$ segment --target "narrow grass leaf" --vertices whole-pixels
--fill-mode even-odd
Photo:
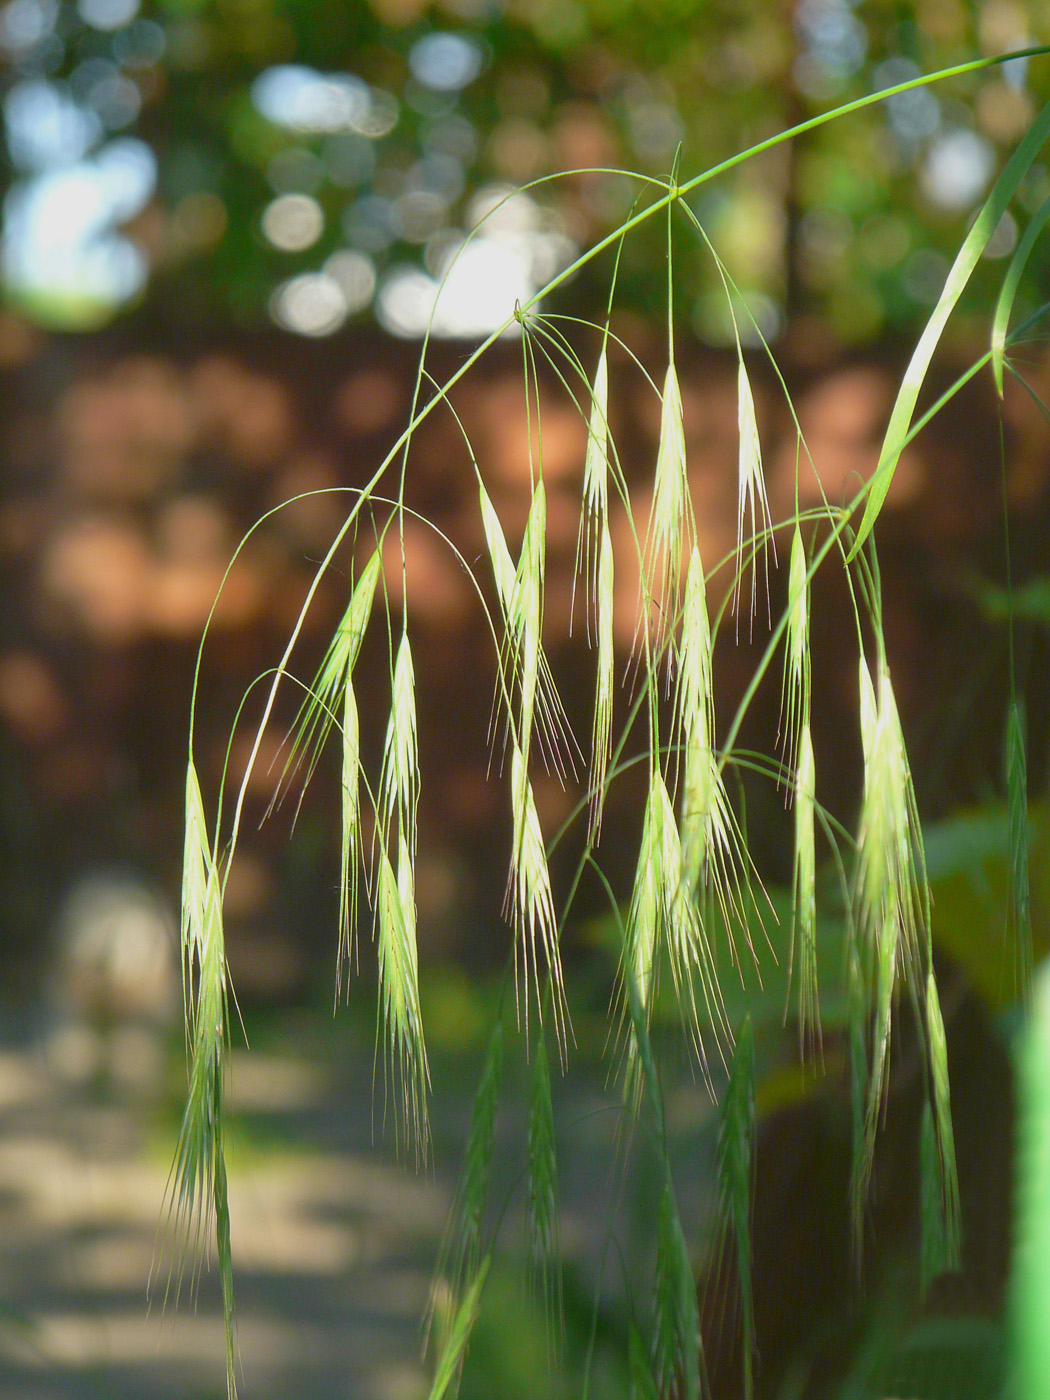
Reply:
[[[1009,866],[1010,878],[1008,892],[1007,933],[1012,943],[1018,974],[1019,991],[1022,999],[1028,997],[1033,959],[1029,864],[1029,846],[1025,717],[1023,705],[1015,698],[1011,700],[1008,712],[1006,754],[1008,820],[1009,826]]]
[[[1032,251],[1050,217],[1050,197],[1048,197],[1032,217],[1023,235],[1014,251],[1000,290],[993,319],[991,342],[992,368],[998,395],[1003,398],[1003,376],[1006,339],[1015,296]]]
[[[734,1051],[728,1083],[721,1103],[718,1160],[720,1196],[725,1221],[732,1234],[736,1250],[743,1323],[744,1400],[751,1400],[754,1390],[755,1331],[751,1244],[751,1220],[755,1111],[755,1073],[753,1036],[750,1018],[745,1016]]]
[[[529,1247],[530,1273],[543,1301],[549,1340],[554,1341],[562,1322],[562,1305],[557,1196],[557,1156],[549,1064],[544,1034],[541,1028],[533,1051],[530,1080],[527,1144],[528,1185],[526,1218]]]
[[[947,321],[980,258],[1025,175],[1050,136],[1050,103],[1038,114],[1005,166],[979,212],[950,269],[943,289],[907,367],[893,408],[877,466],[866,498],[863,518],[846,561],[850,562],[864,545],[882,508],[907,438],[918,397],[935,350]]]
[[[492,1256],[486,1256],[480,1265],[456,1312],[437,1365],[428,1400],[443,1400],[446,1394],[455,1392],[472,1331],[478,1315],[480,1300]]]

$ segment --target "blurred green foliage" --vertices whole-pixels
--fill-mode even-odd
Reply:
[[[299,275],[300,328],[321,334],[380,307],[385,278],[414,266],[438,278],[460,241],[498,192],[568,169],[603,168],[540,186],[518,227],[507,232],[535,285],[619,222],[644,187],[615,168],[665,177],[680,146],[679,167],[687,176],[833,105],[939,67],[1047,41],[1050,21],[1039,0],[792,0],[782,5],[665,0],[350,0],[121,0],[9,0],[0,12],[9,187],[6,257],[8,297],[55,323],[103,318],[121,301],[145,300],[148,313],[177,321],[297,322],[279,296]],[[701,189],[694,208],[768,335],[813,317],[846,341],[864,341],[923,321],[962,232],[1003,160],[1050,91],[1050,64],[1036,58],[908,94],[811,133]],[[26,238],[27,191],[129,139],[144,142],[156,157],[156,183],[125,219],[127,284],[112,304],[87,309],[19,274],[17,240]],[[689,254],[678,274],[679,309],[701,337],[717,342],[730,332],[711,260]],[[662,228],[634,237],[622,263],[617,300],[644,313],[660,308]],[[993,259],[1007,256],[1050,179],[1039,164],[992,242]],[[567,298],[575,310],[594,313],[606,300],[610,265],[600,264],[578,277]],[[990,265],[971,306],[993,295],[1000,270]],[[1032,287],[1046,275],[1045,255],[1030,268]]]

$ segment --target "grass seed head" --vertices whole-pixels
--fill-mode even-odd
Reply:
[[[672,360],[667,369],[662,400],[660,434],[654,478],[653,500],[646,549],[646,573],[650,595],[658,604],[669,628],[677,616],[681,585],[681,565],[683,548],[696,537],[688,486],[683,411],[677,371]]]
[[[742,356],[738,363],[738,418],[739,440],[737,532],[737,573],[736,596],[738,615],[742,581],[747,568],[744,558],[745,546],[765,551],[766,540],[773,549],[772,525],[766,492],[754,398]],[[751,584],[750,617],[753,622],[756,605],[757,585],[757,562],[751,565]],[[766,589],[768,606],[768,572],[766,572]],[[765,535],[767,540],[758,539],[760,534]]]
[[[414,832],[414,817],[418,786],[418,749],[414,670],[410,643],[407,632],[402,632],[395,663],[392,686],[392,707],[386,735],[381,779],[382,807],[388,824],[396,810],[402,831]]]

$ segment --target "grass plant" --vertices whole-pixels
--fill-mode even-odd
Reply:
[[[924,1279],[959,1263],[959,1211],[945,1035],[934,972],[923,836],[884,638],[875,530],[902,452],[944,400],[915,417],[942,330],[998,224],[1050,133],[1050,106],[1036,116],[973,221],[903,376],[874,475],[844,504],[799,510],[774,522],[767,500],[755,400],[737,325],[748,309],[719,262],[736,341],[739,460],[735,548],[728,559],[701,559],[689,488],[689,463],[674,343],[688,333],[669,319],[666,366],[647,368],[659,391],[660,428],[647,530],[634,540],[640,582],[633,656],[620,692],[613,634],[614,568],[609,511],[630,496],[609,420],[616,393],[611,319],[589,328],[597,358],[586,366],[546,308],[562,282],[657,217],[668,222],[668,283],[687,233],[699,257],[717,256],[687,199],[703,184],[812,128],[916,87],[978,72],[1017,55],[1002,55],[917,78],[815,117],[689,179],[637,177],[637,204],[618,230],[596,242],[472,353],[443,385],[432,385],[424,345],[410,419],[398,442],[351,502],[273,672],[235,797],[207,814],[189,742],[182,919],[190,1086],[171,1184],[172,1207],[191,1258],[200,1259],[212,1230],[222,1276],[229,1396],[237,1392],[233,1331],[233,1235],[226,1201],[223,1090],[232,1021],[223,934],[223,891],[240,833],[246,796],[280,686],[299,685],[304,694],[275,796],[307,783],[337,730],[342,801],[339,987],[349,972],[355,927],[371,904],[379,970],[380,1039],[397,1134],[425,1156],[430,1080],[421,1002],[414,881],[420,770],[411,617],[380,588],[381,560],[403,541],[407,455],[413,436],[505,330],[520,335],[529,426],[539,429],[523,535],[509,542],[473,450],[487,575],[471,575],[494,640],[498,675],[490,736],[511,819],[506,911],[516,939],[507,972],[516,1011],[501,999],[475,1102],[461,1190],[440,1262],[447,1302],[430,1333],[437,1347],[432,1400],[455,1392],[497,1243],[486,1210],[506,1042],[518,1029],[531,1062],[524,1172],[530,1254],[554,1335],[559,1308],[557,1146],[548,1042],[564,1064],[574,1039],[560,944],[585,869],[607,889],[619,951],[610,1047],[626,1047],[622,1113],[654,1147],[660,1166],[653,1279],[639,1286],[624,1348],[635,1394],[701,1396],[705,1382],[691,1253],[665,1148],[660,1062],[651,1033],[662,980],[669,986],[686,1047],[712,1092],[723,1077],[719,1168],[722,1202],[744,1294],[744,1392],[752,1393],[754,1359],[749,1232],[756,1091],[752,1023],[727,1011],[726,984],[762,958],[773,911],[753,866],[734,779],[744,766],[761,773],[793,809],[792,973],[802,1047],[820,1047],[822,990],[818,982],[818,836],[849,895],[839,959],[846,975],[854,1102],[853,1202],[858,1243],[887,1077],[892,1025],[901,1007],[915,1006],[929,1087],[923,1123]],[[585,834],[566,905],[558,909],[550,859],[567,831],[544,831],[533,785],[537,762],[571,782],[579,756],[543,645],[547,529],[536,355],[555,363],[586,424],[576,576],[595,664],[591,736],[574,820]],[[811,584],[820,569],[844,569],[854,601],[865,796],[855,833],[845,832],[824,808],[811,731],[812,668]],[[598,857],[605,797],[636,761],[645,764],[647,794],[632,888],[624,908]],[[1030,965],[1024,722],[1014,703],[1009,728],[1011,935],[1024,977]],[[353,541],[360,564],[321,668],[309,683],[296,678],[292,660],[308,609],[339,551]],[[353,674],[366,633],[387,632],[390,713],[380,754],[363,749]],[[719,741],[715,711],[715,637],[742,622],[765,640],[745,695]],[[762,679],[779,663],[782,673],[780,755],[762,758],[737,750],[738,733]],[[1008,266],[987,356],[999,386],[1009,365],[1012,302],[1034,240],[1050,210],[1042,206]],[[787,559],[786,607],[774,616],[768,578]],[[819,470],[799,429],[797,460]],[[630,736],[643,736],[640,759],[628,757]],[[729,565],[731,588],[711,596]],[[618,694],[623,729],[613,726]]]

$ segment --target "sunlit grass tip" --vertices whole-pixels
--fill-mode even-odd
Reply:
[[[414,850],[415,807],[418,794],[418,749],[415,677],[411,647],[407,631],[402,632],[397,651],[393,674],[391,711],[386,734],[380,785],[380,804],[388,825],[396,813],[401,830],[410,836],[410,848]]]
[[[301,773],[301,790],[305,789],[312,775],[325,740],[344,709],[344,692],[354,669],[369,622],[381,565],[380,552],[375,550],[360,573],[344,613],[333,635],[321,665],[301,705],[293,727],[286,760],[275,798],[278,802],[292,778]]]
[[[810,728],[808,722],[801,730],[797,751],[794,804],[794,863],[793,882],[794,934],[792,950],[793,965],[797,962],[800,1037],[803,1047],[810,1043],[819,1046],[820,1034],[819,995],[816,956],[816,941],[815,762]]]
[[[380,1018],[388,1077],[388,1088],[393,1090],[396,1102],[395,1130],[403,1128],[419,1159],[426,1159],[429,1143],[427,1104],[429,1073],[420,1006],[415,904],[412,854],[403,835],[398,843],[398,862],[396,875],[384,843],[379,850],[376,927],[380,997]]]
[[[521,751],[515,743],[512,750],[511,795],[512,799],[513,848],[507,893],[507,912],[517,934],[518,953],[524,978],[524,1017],[527,1031],[529,1018],[528,1001],[531,981],[542,1021],[541,973],[546,970],[550,978],[552,1013],[559,1047],[564,1055],[567,1042],[568,1017],[559,949],[559,930],[555,912],[546,851],[533,791]]]
[[[781,700],[781,725],[784,762],[790,767],[797,759],[802,730],[809,725],[811,697],[810,604],[807,557],[800,528],[796,523],[793,531],[790,555],[785,656]]]
[[[688,485],[683,409],[677,369],[672,357],[666,370],[661,406],[660,432],[654,476],[653,497],[645,550],[645,577],[649,595],[645,605],[654,605],[666,628],[671,628],[679,610],[683,550],[691,545],[696,533]]]
[[[344,980],[344,968],[348,968],[354,949],[361,853],[360,828],[360,729],[358,708],[353,684],[348,675],[345,685],[342,721],[341,806],[340,878],[339,893],[339,945],[336,980],[336,995],[337,999]]]
[[[775,553],[772,525],[764,478],[756,411],[751,385],[742,354],[738,360],[738,420],[739,442],[738,474],[736,607],[738,624],[743,579],[749,568],[751,577],[749,625],[753,625],[757,599],[758,554],[762,556],[765,579],[767,610],[769,605],[768,563],[766,557],[766,546]],[[745,552],[753,543],[756,553],[750,566],[745,565]]]

